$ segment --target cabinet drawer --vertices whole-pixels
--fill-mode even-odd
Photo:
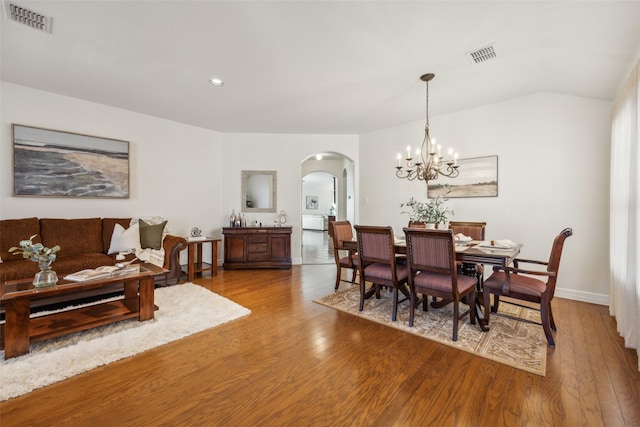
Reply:
[[[249,254],[258,253],[266,253],[267,251],[267,244],[265,243],[249,243],[248,246],[248,252]]]
[[[248,253],[247,257],[248,261],[268,261],[268,255],[266,251],[264,252],[252,252]]]
[[[248,237],[248,241],[251,243],[257,242],[258,243],[266,243],[267,241],[267,235],[263,234],[249,234]]]

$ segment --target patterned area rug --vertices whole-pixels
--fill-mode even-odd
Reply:
[[[482,332],[477,325],[470,325],[468,315],[459,329],[457,342],[452,342],[453,318],[451,304],[439,309],[429,308],[429,312],[423,312],[421,303],[415,312],[414,327],[408,327],[409,311],[409,301],[399,304],[397,322],[391,322],[392,302],[392,292],[383,293],[380,299],[371,298],[365,301],[364,311],[359,312],[359,286],[352,286],[348,289],[336,292],[314,301],[320,304],[435,341],[535,374],[545,376],[547,343],[541,326],[493,315],[490,320],[490,331]],[[500,304],[499,312],[540,322],[539,312],[508,304]],[[469,307],[461,303],[460,309],[463,313]]]

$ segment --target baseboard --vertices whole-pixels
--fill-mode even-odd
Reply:
[[[609,305],[609,296],[604,294],[599,294],[563,288],[556,288],[555,292],[555,296],[560,298],[564,298],[573,300],[607,306]]]

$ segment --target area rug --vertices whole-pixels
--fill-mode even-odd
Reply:
[[[0,401],[10,399],[92,369],[136,354],[144,351],[248,315],[251,311],[238,304],[195,284],[186,283],[178,285],[160,288],[155,291],[155,302],[159,309],[152,320],[141,322],[135,319],[126,320],[113,324],[33,344],[29,354],[4,361],[4,350],[0,352]]]
[[[493,315],[490,319],[490,331],[482,332],[477,325],[469,325],[469,318],[465,317],[464,323],[460,326],[457,342],[452,341],[453,322],[452,305],[437,309],[429,308],[428,312],[422,311],[422,304],[415,310],[414,327],[408,327],[409,311],[409,301],[399,304],[396,323],[391,321],[392,303],[392,292],[383,293],[380,299],[371,298],[365,301],[364,310],[359,312],[359,286],[352,286],[348,289],[332,293],[314,302],[388,326],[410,333],[498,362],[539,375],[545,376],[547,343],[541,326]],[[536,321],[540,321],[539,312],[508,304],[500,304],[499,312]],[[461,304],[460,308],[461,312],[467,309],[467,305]]]

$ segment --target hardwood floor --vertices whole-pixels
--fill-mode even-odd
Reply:
[[[546,378],[531,374],[316,304],[311,301],[334,290],[334,265],[295,265],[292,270],[220,271],[218,277],[197,279],[196,282],[253,310],[249,316],[100,368],[0,404],[0,425],[5,426],[51,425],[64,426],[414,426],[576,426],[581,425],[640,426],[640,378],[635,351],[625,348],[606,307],[560,299],[554,300],[554,312],[558,329],[555,349],[549,348]]]
[[[328,237],[328,231],[302,230],[302,264],[334,264],[335,262],[333,252],[333,247],[332,238]]]

